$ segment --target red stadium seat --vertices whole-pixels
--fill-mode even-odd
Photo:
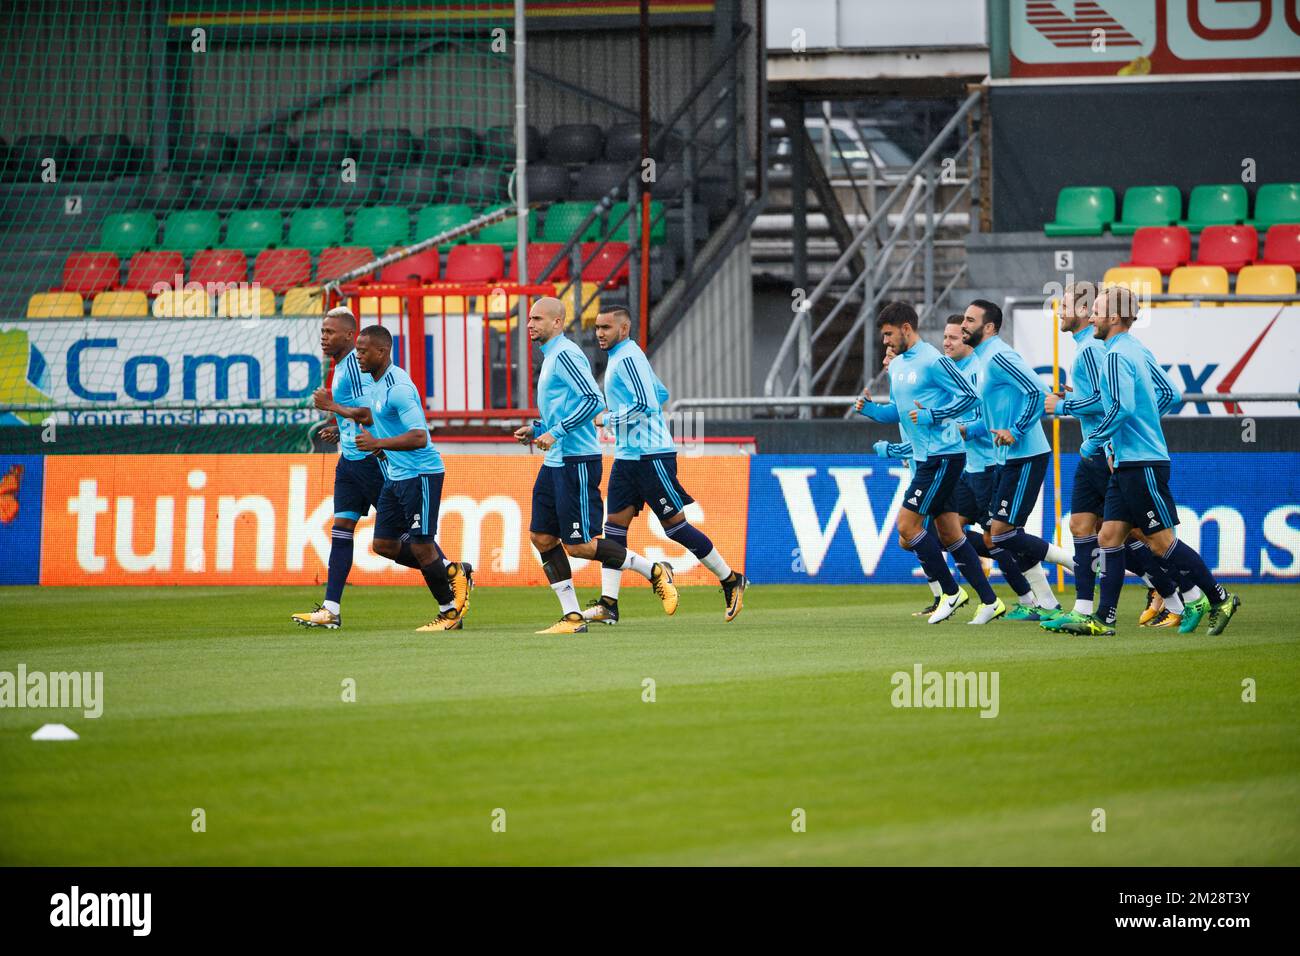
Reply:
[[[549,274],[543,277],[542,272],[563,247],[563,243],[551,242],[539,242],[528,245],[527,263],[528,279],[529,283],[545,281],[567,281],[570,275],[570,260],[567,255]],[[512,281],[516,281],[518,253],[516,249],[511,257],[510,266],[507,278]]]
[[[1134,233],[1129,262],[1121,264],[1125,267],[1148,266],[1156,268],[1166,275],[1176,268],[1188,264],[1191,256],[1191,237],[1187,228],[1180,226],[1164,227],[1141,227]]]
[[[440,273],[439,251],[435,248],[430,248],[387,265],[381,270],[379,280],[380,284],[411,284],[418,285],[437,281]]]
[[[143,251],[135,254],[130,261],[127,278],[123,288],[127,290],[143,291],[151,296],[157,294],[154,289],[159,283],[170,289],[184,285],[184,259],[182,253],[175,251]]]
[[[248,277],[248,265],[245,253],[237,249],[209,249],[196,252],[192,260],[189,275],[190,281],[206,284],[211,283],[229,284],[246,282]]]
[[[617,242],[608,242],[596,252],[600,243],[583,243],[581,247],[582,262],[587,263],[582,269],[581,280],[600,284],[605,288],[617,288],[629,281],[630,257],[626,258],[630,248],[627,243]],[[620,259],[625,260],[618,266]]]
[[[375,257],[372,250],[367,247],[334,247],[321,250],[317,268],[317,284],[322,284],[373,261]],[[363,276],[360,281],[368,281],[369,276]]]
[[[453,247],[449,255],[447,267],[444,279],[450,282],[473,283],[495,282],[502,280],[504,269],[504,252],[500,245],[462,245]]]
[[[1271,264],[1288,265],[1300,272],[1300,224],[1277,224],[1270,227],[1265,236],[1264,253],[1259,264]]]
[[[292,287],[311,285],[311,255],[306,249],[287,249],[267,249],[258,254],[254,264],[254,282],[271,289],[279,295]]]
[[[1224,267],[1230,274],[1235,274],[1244,266],[1251,264],[1256,258],[1258,251],[1258,234],[1254,226],[1234,225],[1208,226],[1201,232],[1195,265],[1216,265]]]
[[[61,289],[88,297],[117,286],[120,275],[120,263],[117,255],[109,252],[81,252],[69,254],[64,265]]]

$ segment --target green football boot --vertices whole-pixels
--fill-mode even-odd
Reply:
[[[1192,602],[1185,605],[1182,619],[1177,632],[1183,634],[1193,633],[1204,616],[1210,612],[1211,606],[1207,596],[1203,595]]]
[[[1060,632],[1083,636],[1115,636],[1115,631],[1094,616],[1088,616],[1079,622],[1068,622],[1060,627]]]
[[[1039,609],[1030,605],[1018,604],[1004,616],[1004,620],[1011,621],[1037,622],[1043,619],[1040,615]]]
[[[1210,611],[1208,621],[1208,633],[1212,636],[1217,636],[1223,632],[1241,604],[1240,599],[1237,595],[1229,593],[1226,600],[1213,606]]]
[[[1063,630],[1066,624],[1078,624],[1084,622],[1089,616],[1075,611],[1062,612],[1047,620],[1040,622],[1040,627],[1045,630],[1053,632],[1059,632]]]

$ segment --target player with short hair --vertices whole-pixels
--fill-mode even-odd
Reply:
[[[543,358],[536,391],[541,418],[516,430],[514,437],[522,444],[533,444],[546,454],[533,488],[530,539],[540,555],[545,574],[560,603],[563,617],[537,634],[586,633],[587,627],[573,583],[569,556],[599,561],[605,569],[633,570],[649,580],[667,615],[675,613],[678,597],[670,566],[661,562],[652,564],[617,540],[598,537],[604,511],[600,493],[602,459],[593,421],[603,404],[583,350],[564,335],[566,312],[563,301],[553,297],[539,297],[530,307],[527,328],[530,339],[541,346]]]
[[[655,514],[670,539],[685,547],[719,579],[724,599],[724,620],[730,622],[740,613],[747,581],[741,573],[732,570],[710,539],[686,520],[685,507],[694,501],[678,481],[676,450],[661,408],[670,393],[656,375],[642,349],[631,339],[631,316],[627,309],[619,307],[598,314],[595,325],[597,345],[609,355],[604,379],[605,409],[593,422],[612,432],[615,440],[615,460],[610,473],[604,536],[625,544],[629,526],[644,504]],[[606,566],[602,571],[602,594],[582,613],[586,620],[614,624],[619,620],[618,600],[623,570]]]
[[[438,632],[462,629],[472,583],[469,566],[447,561],[436,541],[438,515],[445,470],[441,457],[431,441],[422,397],[407,373],[392,362],[392,334],[379,324],[364,328],[357,337],[355,349],[361,371],[373,380],[365,395],[366,407],[350,408],[334,405],[328,409],[358,424],[355,445],[360,451],[379,454],[384,481],[377,504],[373,551],[398,563],[419,569],[440,610],[436,618],[415,630],[422,632]]]
[[[1209,634],[1222,634],[1240,605],[1240,598],[1221,587],[1198,553],[1176,537],[1177,509],[1168,485],[1170,461],[1161,421],[1163,414],[1178,401],[1178,394],[1152,355],[1130,331],[1138,313],[1135,293],[1125,287],[1110,287],[1098,295],[1091,314],[1095,337],[1105,343],[1106,353],[1100,381],[1103,417],[1081,446],[1081,456],[1099,455],[1110,441],[1114,452],[1114,467],[1107,489],[1099,541],[1102,551],[1099,606],[1094,616],[1062,626],[1066,633],[1112,636],[1125,570],[1125,542],[1133,528],[1140,528],[1151,551],[1176,577],[1196,583],[1209,603]]]
[[[1036,608],[1021,604],[1008,615],[1007,620],[1042,621],[1063,613],[1040,564],[1044,559],[1072,568],[1073,557],[1063,549],[1023,530],[1037,501],[1050,458],[1050,449],[1040,421],[1047,389],[1021,355],[1001,338],[1002,310],[992,302],[976,298],[965,311],[962,326],[963,341],[973,347],[981,365],[981,418],[963,429],[967,440],[991,436],[997,457],[996,474],[985,527],[985,542],[996,560],[1003,549],[1016,556],[1021,571],[1034,592]]]
[[[898,422],[915,464],[914,476],[897,519],[900,546],[916,555],[928,577],[938,581],[944,596],[927,623],[940,624],[969,599],[965,590],[958,587],[944,556],[944,550],[950,552],[966,580],[975,588],[982,602],[970,624],[984,624],[1006,613],[1006,608],[990,587],[977,555],[968,542],[955,511],[952,498],[966,461],[962,439],[946,424],[948,419],[955,419],[976,406],[979,396],[951,360],[919,337],[917,314],[907,303],[891,302],[882,307],[877,320],[883,346],[897,353],[889,364],[890,402],[877,407],[866,388],[854,406],[859,413],[880,423]],[[926,528],[926,518],[931,519],[935,531]]]

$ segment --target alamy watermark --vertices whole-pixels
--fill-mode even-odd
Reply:
[[[981,671],[953,672],[926,671],[921,663],[915,663],[912,672],[898,671],[891,676],[891,705],[896,708],[978,708],[980,718],[996,718],[1000,712],[999,693],[1000,672]]]
[[[25,664],[19,664],[16,672],[0,671],[0,708],[15,708],[82,709],[85,717],[91,720],[100,717],[103,711],[103,672],[52,672],[28,671]]]

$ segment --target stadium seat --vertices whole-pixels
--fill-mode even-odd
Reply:
[[[570,258],[567,256],[561,259],[556,267],[547,275],[541,274],[564,246],[561,242],[539,242],[528,244],[526,260],[529,284],[547,281],[568,281],[570,274]],[[506,278],[512,282],[517,280],[518,249],[511,253],[509,269]]]
[[[231,158],[232,165],[252,176],[258,176],[277,171],[293,162],[297,146],[288,135],[280,131],[263,131],[246,134],[235,138]]]
[[[316,173],[327,171],[336,176],[344,159],[357,159],[359,155],[359,146],[357,142],[347,130],[335,128],[306,131],[302,133],[298,142],[294,165],[299,169],[312,171]]]
[[[1229,282],[1227,270],[1220,266],[1201,266],[1184,266],[1174,269],[1170,277],[1168,289],[1168,295],[1184,294],[1227,295],[1229,291]],[[1158,307],[1191,306],[1192,301],[1156,303]],[[1215,302],[1200,302],[1201,307],[1216,307],[1221,303]]]
[[[139,166],[139,153],[126,136],[119,134],[92,134],[81,137],[72,146],[68,161],[68,171],[72,180],[79,181],[98,181],[111,180],[137,171]]]
[[[306,249],[313,253],[319,253],[327,247],[340,245],[344,242],[345,228],[345,216],[342,208],[314,207],[295,210],[290,221],[287,243],[292,247]]]
[[[81,296],[74,292],[61,291],[34,294],[29,298],[25,316],[30,319],[47,318],[82,318],[84,314],[84,302]]]
[[[395,317],[403,314],[405,307],[404,296],[362,296],[359,300],[359,315],[372,318],[379,317]]]
[[[642,158],[641,131],[639,122],[613,124],[605,133],[605,142],[604,157],[608,160],[618,162],[626,166],[632,161]],[[680,153],[682,144],[679,138],[674,135],[668,138],[665,144],[654,157],[658,160],[676,156]],[[662,124],[652,122],[650,132],[650,140],[653,145],[663,131]]]
[[[542,229],[542,240],[565,243],[570,240],[585,218],[593,209],[594,204],[589,202],[567,202],[555,204],[546,211]],[[581,241],[590,241],[598,238],[600,229],[599,219],[595,218],[577,239]]]
[[[311,255],[305,248],[265,249],[257,255],[254,265],[253,278],[255,283],[270,288],[278,294],[285,293],[290,287],[308,285],[311,280]]]
[[[279,244],[283,237],[283,217],[278,209],[247,209],[233,212],[228,219],[225,246],[241,250],[248,256],[255,256],[263,250]]]
[[[1125,236],[1131,235],[1139,228],[1145,226],[1169,226],[1177,223],[1181,216],[1181,193],[1175,185],[1130,187],[1124,191],[1120,219],[1110,225],[1112,234]]]
[[[651,196],[660,199],[672,199],[681,195],[685,189],[685,179],[683,170],[680,166],[675,165],[665,168],[660,168],[656,179],[651,185]]]
[[[281,315],[288,316],[303,316],[322,315],[324,311],[323,305],[324,296],[319,293],[319,286],[289,288],[285,293],[281,309]]]
[[[66,138],[59,135],[38,135],[22,136],[15,140],[9,152],[7,178],[19,182],[36,182],[41,180],[42,174],[46,168],[45,160],[54,160],[54,172],[61,178],[66,171],[71,151],[71,147]]]
[[[120,260],[116,254],[109,252],[79,252],[69,254],[63,268],[61,289],[88,297],[117,286],[120,278]]]
[[[377,171],[365,167],[358,170],[355,180],[346,181],[337,175],[327,175],[322,178],[319,197],[315,204],[321,206],[354,209],[362,206],[375,204],[382,195],[382,180]]]
[[[1277,224],[1300,224],[1300,183],[1271,183],[1260,186],[1255,197],[1254,216],[1247,224],[1266,229]]]
[[[381,270],[378,281],[383,284],[424,284],[437,281],[440,273],[440,258],[437,248],[429,248],[389,264]]]
[[[91,314],[92,318],[141,318],[151,316],[149,298],[143,291],[105,291],[96,295],[92,303]]]
[[[1156,268],[1163,274],[1168,274],[1175,268],[1185,265],[1191,260],[1191,241],[1190,232],[1182,226],[1165,227],[1141,227],[1135,233],[1131,241],[1130,261],[1121,265],[1125,267],[1148,266]]]
[[[155,295],[154,287],[161,284],[171,289],[179,284],[183,286],[184,258],[179,251],[141,251],[131,258],[128,268],[128,274],[123,289],[141,291],[151,296]]]
[[[547,163],[529,164],[528,173],[528,202],[553,202],[567,200],[572,192],[572,183],[568,169],[562,165]]]
[[[573,192],[575,199],[598,200],[613,192],[618,196],[626,196],[629,177],[629,163],[598,162],[589,164],[580,171],[577,178],[577,184]]]
[[[603,237],[624,240],[628,237],[629,223],[627,213],[629,204],[625,202],[613,203],[607,217]],[[650,241],[652,246],[662,245],[666,242],[667,220],[662,201],[652,200],[650,204]],[[631,218],[637,229],[637,241],[639,244],[639,204],[635,205]]]
[[[1102,282],[1102,287],[1118,286],[1125,287],[1136,293],[1140,298],[1144,299],[1151,295],[1162,294],[1162,276],[1158,269],[1151,267],[1112,267],[1105,272]]]
[[[469,127],[453,127],[431,128],[426,131],[424,139],[424,162],[436,167],[466,166],[474,163],[480,154],[481,147],[476,133]]]
[[[368,246],[378,255],[393,245],[404,245],[409,242],[410,230],[410,214],[407,208],[393,206],[380,206],[359,209],[354,219],[352,239],[355,244]]]
[[[154,299],[152,305],[152,313],[155,318],[206,318],[212,315],[212,298],[205,290],[198,288],[168,289]]]
[[[1231,274],[1237,273],[1243,266],[1248,265],[1256,259],[1258,251],[1258,234],[1253,226],[1207,226],[1200,235],[1195,265],[1221,265]]]
[[[306,206],[317,201],[321,191],[319,176],[303,171],[283,171],[265,176],[261,183],[258,201],[263,206],[282,210]]]
[[[1044,224],[1044,232],[1048,237],[1101,235],[1107,226],[1114,221],[1116,204],[1114,191],[1108,187],[1079,186],[1062,188],[1058,195],[1055,220]]]
[[[1179,223],[1193,231],[1199,231],[1210,225],[1233,225],[1241,223],[1247,218],[1248,197],[1244,186],[1240,183],[1227,184],[1202,185],[1194,187],[1189,199],[1187,218]]]
[[[593,282],[583,281],[575,285],[582,304],[581,311],[576,307],[574,301],[575,290],[572,284],[567,289],[562,286],[557,286],[557,295],[564,303],[569,317],[568,322],[572,323],[577,317],[583,329],[591,329],[601,309],[601,301],[598,293],[599,285]]]
[[[553,127],[546,139],[546,157],[549,162],[570,165],[583,165],[597,160],[601,157],[604,146],[604,136],[600,128],[594,124],[564,124]]]
[[[257,181],[245,172],[212,172],[202,178],[193,192],[198,205],[211,209],[230,209],[251,204],[255,199],[257,192]]]
[[[256,318],[275,316],[275,294],[271,289],[251,286],[225,289],[218,298],[217,315],[223,318]]]
[[[158,224],[153,214],[148,212],[113,213],[105,217],[100,230],[100,241],[96,251],[107,252],[123,257],[128,257],[141,250],[151,248],[157,240]]]
[[[450,252],[443,281],[463,283],[483,283],[496,282],[502,280],[504,269],[504,251],[500,245],[475,244],[455,246]]]
[[[1277,264],[1290,265],[1293,269],[1300,270],[1300,224],[1277,224],[1270,227],[1265,236],[1264,253],[1259,264]]]
[[[323,284],[339,277],[374,260],[374,256],[369,248],[353,246],[323,249],[318,260],[316,282]],[[368,281],[370,276],[362,276],[363,281]]]
[[[176,171],[151,174],[142,190],[138,193],[135,205],[140,209],[164,213],[168,211],[187,207],[192,202],[193,176]]]
[[[472,167],[458,167],[452,170],[447,180],[447,194],[463,200],[467,203],[476,206],[484,206],[508,200],[508,177],[504,170],[495,166],[474,166]]]
[[[607,242],[602,246],[598,243],[583,243],[581,249],[583,265],[581,277],[583,281],[596,283],[605,288],[618,288],[628,282],[630,267],[629,244],[621,242]]]
[[[378,171],[383,171],[417,162],[419,155],[417,142],[409,129],[401,128],[373,128],[365,131],[360,140],[359,147],[360,151],[359,164]]]
[[[430,295],[423,298],[423,308],[426,316],[456,315],[467,314],[470,310],[470,303],[467,297],[459,295]]]
[[[515,129],[513,124],[490,127],[485,130],[480,138],[483,161],[493,165],[513,165],[516,159]],[[526,142],[525,149],[527,162],[531,163],[540,159],[543,151],[543,137],[536,127],[529,125],[526,129]]]
[[[210,249],[197,252],[192,259],[189,274],[189,281],[201,283],[220,283],[229,284],[246,282],[248,278],[248,262],[244,252],[237,249]]]
[[[517,243],[518,219],[512,216],[498,222],[485,226],[479,230],[467,240],[469,244],[492,245],[498,245],[508,250],[513,249]],[[498,206],[483,212],[486,214],[507,208],[513,209],[514,207]],[[536,232],[530,231],[528,235],[530,240]],[[529,217],[531,227],[533,216]]]
[[[195,132],[174,145],[170,168],[195,175],[227,167],[230,163],[233,142],[225,133],[215,132]]]
[[[1291,297],[1295,296],[1297,291],[1296,271],[1288,265],[1256,265],[1243,267],[1237,277],[1236,295],[1275,295]],[[1279,305],[1283,302],[1239,303],[1245,305]],[[1298,304],[1291,300],[1290,305]]]
[[[389,206],[409,207],[434,203],[446,199],[448,191],[446,175],[442,168],[426,165],[403,167],[391,170],[379,195],[382,203]]]
[[[449,204],[451,205],[431,205],[420,209],[417,215],[414,240],[419,241],[430,238],[440,233],[468,223],[474,218],[473,211],[466,205]],[[452,244],[448,243],[439,247],[444,251],[450,248]],[[466,241],[463,237],[455,241],[459,243]]]
[[[179,251],[182,255],[191,255],[200,250],[210,248],[217,244],[220,232],[221,221],[218,213],[210,210],[189,210],[170,213],[166,218],[161,246],[167,249]]]

